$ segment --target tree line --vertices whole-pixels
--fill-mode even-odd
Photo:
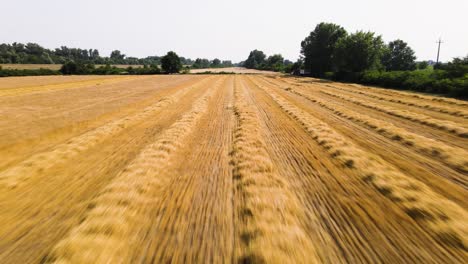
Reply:
[[[221,61],[220,59],[216,58],[213,60],[204,59],[200,58],[197,58],[191,66],[191,68],[195,69],[214,68],[221,68],[232,67],[235,65],[229,60],[225,60]]]
[[[113,50],[109,56],[101,56],[97,49],[89,49],[71,48],[64,46],[52,50],[43,47],[36,43],[30,43],[24,44],[15,42],[11,44],[0,44],[0,64],[64,64],[70,61],[83,64],[95,64],[104,65],[108,64],[115,65],[161,65],[162,56],[148,56],[144,58],[128,57],[119,50]],[[197,58],[199,59],[194,60],[180,56],[179,58],[182,64],[192,66],[195,68],[224,67],[230,67],[233,65],[231,61],[226,60],[222,61],[218,59],[210,60]]]
[[[243,66],[250,69],[267,70],[281,72],[287,72],[290,67],[293,63],[289,60],[285,60],[281,54],[275,54],[267,57],[267,55],[262,51],[258,50],[254,50],[250,52],[250,53],[247,59],[243,63],[242,61]]]
[[[211,60],[199,58],[195,60],[179,56],[174,52],[169,52],[164,56],[149,56],[145,58],[128,57],[119,50],[112,51],[109,57],[102,57],[97,49],[91,49],[69,48],[65,46],[60,47],[53,50],[44,48],[38,44],[34,43],[30,43],[24,44],[16,42],[12,44],[0,44],[0,64],[62,64],[61,70],[57,71],[46,69],[30,69],[26,70],[12,69],[0,69],[0,77],[13,76],[45,75],[68,74],[95,74],[100,75],[123,74],[151,74],[187,72],[191,68],[195,69],[208,68],[218,68],[231,67],[235,64],[228,60],[215,59]],[[116,67],[112,65],[131,65],[126,68]],[[96,65],[102,65],[97,68]]]
[[[0,64],[0,77],[15,76],[26,76],[49,75],[57,75],[61,74],[66,75],[83,75],[87,74],[96,75],[110,75],[131,74],[135,75],[158,74],[169,74],[178,73],[183,70],[188,73],[189,66],[183,66],[182,59],[175,52],[171,51],[164,56],[160,58],[160,66],[155,64],[149,65],[145,64],[141,67],[137,67],[129,66],[125,68],[117,67],[108,63],[97,68],[94,63],[88,63],[81,61],[68,60],[61,66],[60,70],[42,69],[26,69],[22,70],[18,69],[2,69]]]
[[[468,97],[468,55],[464,58],[454,58],[450,63],[440,63],[429,67],[429,63],[425,61],[417,62],[414,50],[404,40],[398,39],[385,43],[380,35],[367,31],[348,32],[339,25],[331,23],[319,23],[315,28],[301,43],[300,57],[296,63],[286,64],[281,55],[274,55],[267,58],[263,52],[258,50],[251,51],[247,59],[243,64],[246,68],[271,70],[341,81],[346,81],[402,89],[407,89],[433,93],[439,93],[459,97]]]

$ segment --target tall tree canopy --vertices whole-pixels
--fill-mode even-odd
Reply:
[[[216,58],[211,62],[211,67],[214,68],[220,67],[221,65],[221,60],[220,60]]]
[[[182,65],[181,61],[179,57],[175,52],[171,51],[170,50],[161,60],[162,68],[164,71],[165,72],[169,74],[172,73],[177,73],[181,70],[182,66]]]
[[[278,54],[274,54],[274,55],[269,56],[266,61],[266,68],[272,70],[277,71],[281,71],[283,68],[284,63],[284,59],[282,55]]]
[[[257,69],[261,67],[261,65],[265,63],[266,54],[261,51],[257,50],[254,50],[250,52],[250,53],[247,60],[244,63],[244,67],[252,69]]]
[[[454,58],[452,61],[441,67],[444,70],[446,70],[448,76],[452,78],[460,78],[466,76],[468,76],[468,54],[466,57],[462,58]]]
[[[359,31],[355,33],[339,39],[336,45],[334,55],[334,61],[338,71],[343,72],[361,72],[366,70],[377,69],[381,67],[380,62],[381,57],[384,50],[384,45],[381,36],[375,36],[376,33]]]
[[[409,47],[407,43],[403,41],[398,39],[389,43],[382,57],[382,63],[387,71],[396,71],[415,70],[416,66],[415,59],[416,59],[415,52]]]
[[[324,73],[332,70],[333,62],[333,57],[337,41],[347,35],[346,30],[340,26],[335,24],[322,22],[316,26],[316,28],[301,42],[301,53],[304,58],[304,67],[313,75],[318,77],[323,76]]]

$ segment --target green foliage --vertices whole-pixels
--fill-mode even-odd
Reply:
[[[86,64],[79,62],[69,61],[65,63],[64,63],[59,71],[63,74],[66,75],[77,75],[90,74],[94,74],[95,68],[94,64]]]
[[[222,71],[218,72],[213,72],[208,70],[206,71],[194,73],[197,75],[234,75],[238,74],[238,73]]]
[[[179,57],[175,52],[171,51],[170,51],[161,59],[162,67],[163,71],[168,74],[177,73],[179,73],[182,67],[182,64]]]
[[[449,78],[450,74],[444,70],[437,70],[435,71],[397,71],[389,72],[369,71],[363,72],[361,79],[355,82],[366,84],[375,85],[397,89],[413,90],[422,92],[442,94],[457,97],[468,97],[468,77]]]
[[[217,58],[212,61],[210,61],[207,59],[205,59],[197,58],[191,67],[192,69],[196,69],[215,68],[221,68],[232,67],[233,65],[231,61],[230,60],[226,60],[222,61],[218,59]]]
[[[262,51],[256,50],[254,50],[250,52],[250,53],[247,60],[244,63],[244,67],[251,69],[258,69],[262,68],[265,62],[266,56]]]
[[[284,71],[299,75],[300,69],[304,69],[312,75],[334,80],[367,84],[400,89],[406,89],[424,92],[444,94],[451,96],[468,98],[468,55],[464,58],[456,58],[451,62],[445,64],[439,63],[432,68],[424,61],[416,64],[414,52],[403,40],[396,40],[384,45],[381,37],[372,32],[357,31],[356,33],[348,35],[344,29],[338,25],[327,23],[320,23],[301,43],[301,53],[305,63],[302,68],[298,65],[284,67]]]
[[[225,60],[221,62],[222,67],[233,67],[233,64],[231,60]]]
[[[122,53],[118,50],[113,50],[115,51],[112,51],[110,55],[110,59],[114,61],[115,62],[119,62],[120,60],[120,62],[124,61],[125,55],[126,54],[120,54]]]
[[[457,78],[465,76],[468,72],[468,56],[467,56],[463,58],[454,58],[453,61],[446,64],[441,64],[439,68],[445,70],[450,78]]]
[[[424,70],[428,68],[429,64],[427,61],[423,61],[416,63],[417,69],[422,70]]]
[[[319,23],[316,27],[301,43],[301,53],[304,58],[305,69],[313,75],[318,77],[323,76],[324,73],[333,69],[333,58],[337,41],[346,36],[347,33],[345,29],[338,25],[330,23]]]
[[[26,69],[22,70],[14,69],[2,69],[0,66],[0,77],[19,76],[37,76],[54,75],[58,75],[62,74],[59,71],[47,69],[39,68],[41,69]]]
[[[118,50],[113,51],[109,57],[101,57],[97,49],[89,49],[69,48],[65,46],[52,50],[43,48],[43,47],[35,43],[29,43],[25,44],[17,43],[10,44],[0,44],[0,63],[25,64],[62,64],[71,60],[86,64],[128,64],[132,65],[151,64],[160,64],[160,57],[156,56],[152,56],[140,59],[132,57],[127,57]]]
[[[219,59],[215,58],[211,63],[210,67],[213,68],[217,68],[221,67],[221,61]]]
[[[125,69],[116,67],[109,64],[97,68],[92,64],[84,64],[79,62],[69,61],[62,66],[62,68],[58,71],[47,69],[21,70],[4,70],[0,69],[0,77],[13,76],[28,76],[51,75],[58,75],[62,74],[67,75],[119,75],[126,74],[139,75],[160,74],[161,72],[158,66],[154,64],[150,66],[134,68],[130,66]]]
[[[267,70],[280,72],[289,71],[292,66],[287,67],[285,66],[292,65],[291,61],[284,60],[283,56],[279,54],[275,54],[268,57],[261,51],[257,50],[253,50],[255,51],[251,51],[247,60],[241,64],[245,67],[250,69]]]
[[[84,72],[84,68],[82,64],[76,63],[73,61],[69,61],[65,63],[61,66],[60,72],[65,75],[80,74],[83,70]]]
[[[274,55],[269,56],[266,61],[264,68],[266,70],[270,70],[274,71],[279,72],[284,70],[284,59],[282,55],[278,54],[274,54]]]
[[[130,66],[126,68],[126,72],[129,74],[134,75],[145,75],[156,74],[160,74],[161,72],[160,68],[155,64],[153,64],[148,67],[147,65],[144,65],[144,67],[136,68],[134,68]]]
[[[211,64],[209,60],[207,59],[205,59],[197,58],[192,66],[192,68],[196,69],[200,69],[209,68]]]
[[[334,58],[335,66],[339,72],[360,72],[380,68],[380,59],[382,55],[384,46],[381,36],[375,36],[376,33],[359,31],[355,33],[339,39],[335,48]]]
[[[395,71],[416,70],[415,58],[416,59],[414,51],[409,47],[407,43],[399,39],[394,41],[390,42],[384,50],[382,58],[382,63],[387,71]]]

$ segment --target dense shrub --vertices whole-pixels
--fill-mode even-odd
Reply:
[[[451,78],[451,74],[444,70],[418,70],[416,71],[394,71],[390,72],[380,71],[368,71],[361,73],[337,73],[329,72],[325,73],[325,78],[340,81],[353,82],[390,88],[397,89],[411,90],[430,93],[443,94],[450,96],[462,98],[468,98],[468,75],[458,78]]]
[[[154,64],[150,66],[144,65],[144,67],[136,68],[131,67],[131,66],[126,69],[126,73],[134,75],[144,75],[157,74],[161,74],[161,72],[160,68],[156,65],[154,65]]]
[[[25,69],[21,70],[17,69],[0,69],[0,77],[19,76],[31,76],[52,75],[58,75],[62,74],[59,71],[40,68],[42,69]]]
[[[34,69],[22,70],[0,69],[0,77],[15,76],[28,76],[51,75],[118,75],[129,74],[136,75],[140,75],[161,74],[160,68],[156,65],[147,66],[138,68],[129,67],[125,69],[109,65],[101,66],[97,68],[92,64],[85,64],[77,63],[70,61],[65,63],[59,71],[47,69]]]

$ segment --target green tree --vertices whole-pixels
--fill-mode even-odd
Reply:
[[[254,50],[250,52],[250,53],[247,60],[243,63],[244,67],[251,69],[258,69],[262,67],[264,65],[266,56],[262,51],[256,50]]]
[[[398,71],[415,70],[416,66],[415,59],[416,59],[415,52],[409,47],[407,43],[399,39],[389,43],[386,48],[383,54],[382,59],[382,63],[387,71]]]
[[[422,70],[426,69],[429,65],[430,64],[426,61],[423,61],[416,63],[418,69]]]
[[[228,60],[224,60],[223,62],[222,60],[222,67],[232,67],[233,65],[232,61]]]
[[[210,63],[209,60],[205,59],[197,58],[194,63],[193,62],[192,68],[197,69],[208,68],[210,67]]]
[[[212,61],[210,66],[213,68],[217,68],[221,66],[221,61],[218,59],[216,58]]]
[[[341,38],[345,37],[347,33],[345,29],[338,25],[330,23],[325,23],[321,22],[301,43],[301,53],[304,58],[304,68],[314,76],[322,77],[324,73],[332,70],[333,62],[333,57],[336,45]]]
[[[269,56],[266,61],[266,68],[269,70],[278,71],[282,71],[284,67],[284,59],[282,55],[278,54],[274,54],[274,55]]]
[[[468,73],[468,54],[466,57],[462,58],[455,58],[450,62],[445,65],[442,66],[442,69],[446,71],[449,78],[460,78],[466,76]]]
[[[111,52],[110,57],[111,61],[116,64],[119,64],[124,62],[125,54],[122,54],[119,50],[115,50]]]
[[[85,74],[89,72],[90,71],[94,70],[94,65],[85,65],[81,63],[72,61],[66,61],[62,66],[60,70],[61,73],[65,75],[72,75]]]
[[[355,33],[339,39],[336,45],[334,55],[334,65],[339,72],[361,72],[366,70],[377,69],[381,68],[380,61],[384,49],[384,45],[381,36],[375,36],[376,33],[359,31]]]
[[[168,74],[175,73],[179,73],[182,67],[182,64],[179,57],[175,52],[171,51],[161,58],[161,65],[164,72]]]

